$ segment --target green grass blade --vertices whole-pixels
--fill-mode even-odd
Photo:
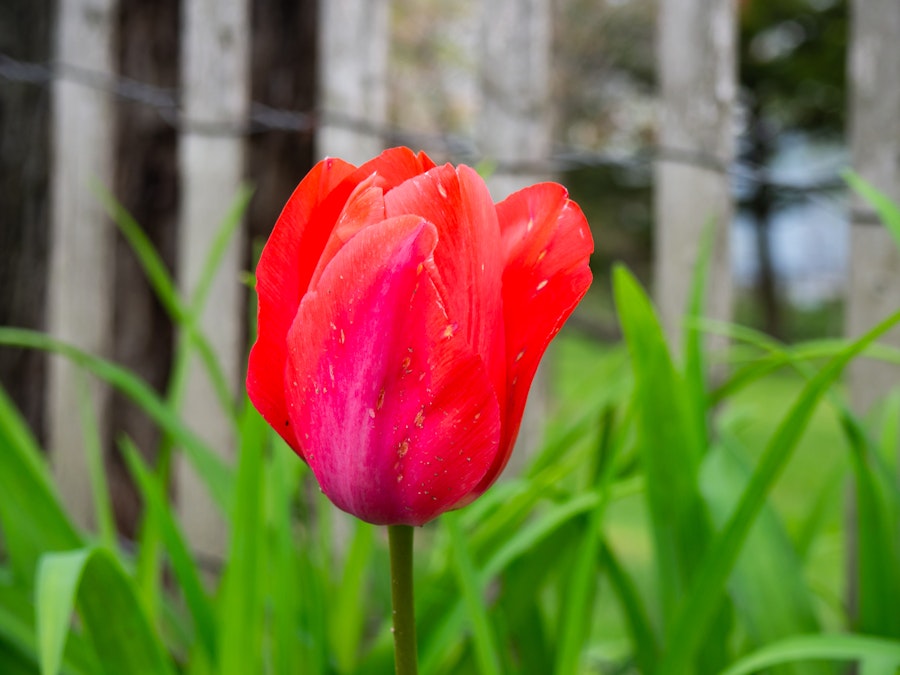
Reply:
[[[819,627],[811,601],[811,595],[805,583],[803,568],[789,537],[774,511],[765,507],[747,535],[747,541],[739,555],[729,584],[740,619],[753,648],[795,635],[816,632]],[[751,473],[750,465],[736,440],[729,440],[709,454],[701,473],[703,490],[716,523],[720,526],[726,522]],[[777,670],[779,674],[811,675],[832,672],[814,663]]]
[[[880,191],[857,174],[851,171],[847,171],[842,175],[849,186],[867,201],[876,211],[882,222],[888,230],[900,250],[900,208],[885,194]]]
[[[764,503],[768,493],[791,456],[819,401],[841,374],[848,363],[871,343],[900,321],[900,311],[884,320],[834,358],[806,385],[772,437],[734,511],[722,531],[717,535],[702,561],[689,594],[681,606],[675,621],[671,624],[667,641],[668,651],[661,666],[661,674],[678,675],[688,671],[690,659],[699,646],[710,623],[724,591],[726,581],[749,531]]]
[[[685,384],[692,401],[689,407],[698,417],[695,423],[701,436],[701,441],[704,447],[707,443],[706,434],[707,401],[706,386],[707,373],[704,355],[704,334],[695,321],[704,315],[711,259],[716,233],[716,220],[710,219],[705,226],[701,237],[689,295],[689,300],[683,327]]]
[[[667,622],[673,616],[679,600],[687,587],[707,542],[709,532],[708,519],[698,488],[697,474],[703,450],[701,433],[697,426],[700,413],[690,408],[694,400],[672,362],[661,327],[649,300],[633,276],[621,266],[614,271],[614,295],[624,336],[629,347],[635,382],[635,408],[639,451],[646,479],[646,494],[651,518],[663,616]]]
[[[895,670],[900,663],[900,642],[867,636],[847,634],[818,634],[791,638],[769,645],[738,661],[720,674],[723,675],[748,675],[776,665],[806,660],[863,661],[876,659],[885,664],[891,664]]]
[[[225,514],[229,511],[233,488],[233,477],[231,469],[217,455],[207,448],[204,444],[147,384],[130,371],[109,361],[97,357],[36,331],[12,328],[0,327],[0,344],[41,350],[56,353],[66,357],[74,363],[88,370],[120,391],[131,399],[168,434],[175,438],[194,468],[205,483],[213,500]]]
[[[900,543],[897,536],[900,505],[895,475],[889,473],[858,420],[846,410],[842,416],[842,424],[851,449],[851,462],[855,478],[857,557],[858,561],[857,588],[859,596],[858,626],[861,631],[871,634],[900,638]]]
[[[483,675],[498,675],[502,673],[499,645],[488,618],[484,595],[484,584],[475,569],[471,556],[468,543],[455,513],[444,514],[442,522],[450,535],[453,558],[453,566],[465,603],[473,632],[475,652],[479,666],[479,672]]]
[[[597,455],[594,484],[591,489],[597,494],[598,504],[588,516],[586,531],[577,548],[575,561],[564,590],[554,673],[578,673],[582,649],[590,630],[596,586],[599,574],[597,567],[599,549],[601,542],[601,529],[608,499],[609,487],[614,476],[616,445],[613,441],[613,431],[614,417],[611,409],[603,416]]]
[[[46,554],[41,560],[38,570],[35,597],[41,675],[56,675],[59,671],[63,648],[73,612],[77,607],[84,628],[106,673],[133,673],[144,672],[162,675],[175,675],[168,655],[149,623],[129,578],[111,553],[100,547],[67,552]]]
[[[153,522],[163,541],[171,563],[173,574],[182,591],[193,622],[199,644],[205,651],[210,661],[215,662],[217,651],[217,637],[212,605],[204,589],[199,568],[168,503],[166,492],[159,479],[150,469],[130,439],[121,438],[119,444],[128,469],[141,494],[148,520]]]
[[[303,605],[313,600],[298,593],[301,568],[294,540],[293,504],[300,487],[301,462],[278,436],[271,430],[269,438],[276,438],[266,470],[266,495],[268,499],[268,537],[271,565],[271,570],[267,577],[267,596],[278,600],[271,605],[270,653],[273,673],[280,675],[299,675],[322,672],[324,665],[319,657],[320,651],[313,648],[306,635],[298,639],[298,617],[303,616]]]
[[[641,673],[653,673],[659,654],[659,641],[643,601],[634,582],[630,577],[605,539],[599,548],[599,560],[604,570],[622,609],[632,641],[635,662]]]
[[[209,280],[220,262],[222,252],[233,235],[239,216],[235,219],[233,207],[217,233],[214,244],[204,261],[203,275],[190,305],[182,301],[175,282],[161,258],[144,232],[128,211],[101,184],[94,184],[94,190],[110,217],[115,223],[133,251],[154,293],[175,324],[183,330],[189,344],[198,351],[218,399],[229,420],[236,420],[236,415],[230,389],[219,362],[209,342],[199,329],[196,321],[208,294]],[[249,197],[246,190],[240,193],[236,206],[244,208]]]
[[[371,565],[374,546],[374,527],[366,523],[354,520],[351,540],[344,564],[342,578],[335,591],[335,597],[329,613],[329,640],[340,673],[353,673],[356,668],[366,619],[365,606],[359,599],[366,596],[365,584],[368,580],[367,571]]]
[[[96,413],[92,402],[90,389],[83,373],[78,372],[76,379],[78,394],[78,406],[83,435],[94,513],[101,543],[111,551],[115,550],[117,539],[117,533],[105,466],[104,452],[97,423]]]
[[[218,663],[220,675],[240,675],[259,671],[263,665],[261,656],[264,616],[263,606],[264,568],[263,552],[265,530],[258,525],[263,522],[264,452],[269,436],[267,424],[250,403],[245,401],[244,413],[240,426],[240,442],[235,501],[231,519],[231,541],[222,583],[219,613],[221,641],[221,656]]]
[[[28,584],[33,581],[38,560],[45,552],[74,549],[82,546],[82,539],[65,513],[49,475],[40,450],[28,428],[4,390],[0,387],[0,496],[0,525],[4,538],[5,551],[16,579]]]

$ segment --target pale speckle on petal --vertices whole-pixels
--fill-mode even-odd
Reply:
[[[374,419],[376,414],[374,409],[373,408],[369,408],[368,410],[368,414],[370,418]]]
[[[407,453],[409,449],[409,440],[405,439],[398,444],[398,448],[397,452],[399,458],[403,458]]]
[[[416,417],[414,422],[416,427],[423,428],[424,424],[424,406],[419,411]]]
[[[536,290],[540,291],[548,285],[548,281],[549,280],[545,279],[538,283]]]
[[[448,196],[446,189],[440,181],[437,185],[437,187],[438,191],[441,196],[442,197],[446,199]]]
[[[525,354],[525,349],[523,349],[516,355],[515,360],[517,362],[521,360],[524,356]]]
[[[537,262],[541,262],[546,256],[547,255],[547,251],[546,249],[541,251],[537,258]]]

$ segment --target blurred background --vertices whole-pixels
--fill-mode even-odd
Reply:
[[[842,0],[684,0],[522,0],[441,2],[437,0],[3,0],[0,15],[0,325],[41,329],[126,365],[161,390],[167,381],[176,337],[168,313],[151,290],[132,251],[111,224],[97,185],[104,188],[134,217],[186,294],[194,290],[205,253],[242,184],[253,190],[239,233],[228,247],[202,323],[226,365],[224,377],[239,383],[248,337],[246,273],[293,187],[318,158],[330,154],[359,162],[396,143],[426,150],[437,161],[469,162],[487,175],[496,198],[537,179],[559,180],[584,209],[596,235],[595,286],[571,326],[595,339],[616,340],[618,333],[609,292],[608,268],[622,260],[656,291],[664,318],[679,316],[704,222],[719,224],[709,314],[735,319],[784,340],[842,335],[850,256],[850,200],[840,172],[850,164],[847,78],[851,31],[848,3]],[[65,365],[52,366],[41,353],[2,349],[0,378],[46,446],[66,457],[73,404]],[[143,448],[154,447],[157,430],[126,400],[98,390],[104,436],[123,429]],[[127,490],[115,497],[124,530],[134,523],[136,502]],[[891,12],[890,3],[872,3],[859,31],[883,24],[876,12]],[[208,386],[199,381],[185,398],[201,408]],[[204,420],[199,408],[187,418]]]

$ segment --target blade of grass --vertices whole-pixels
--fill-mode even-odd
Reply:
[[[899,249],[900,247],[900,208],[885,194],[857,174],[851,171],[845,171],[842,176],[849,186],[873,206],[882,222],[888,230]]]
[[[367,523],[356,521],[353,525],[350,545],[346,554],[341,582],[335,590],[335,598],[329,614],[329,641],[340,673],[352,673],[356,669],[366,617],[364,604],[359,599],[366,596],[365,585],[374,547],[374,528]]]
[[[124,437],[119,439],[119,446],[131,475],[140,491],[149,521],[153,522],[163,541],[171,563],[174,576],[181,589],[192,618],[199,644],[206,652],[211,663],[215,663],[217,651],[217,637],[211,601],[203,587],[199,568],[168,503],[167,495],[157,476],[150,469],[130,439]]]
[[[702,640],[724,590],[726,581],[751,526],[764,503],[768,493],[791,456],[819,401],[841,374],[848,363],[870,344],[900,321],[900,311],[880,323],[830,361],[803,389],[792,407],[783,419],[763,453],[757,467],[730,518],[703,558],[693,584],[675,619],[671,624],[667,641],[668,650],[660,667],[660,673],[672,675],[688,672],[690,660]]]
[[[765,506],[747,536],[747,541],[737,559],[729,584],[736,607],[752,648],[794,635],[816,632],[819,628],[800,561],[782,524],[773,510]],[[709,454],[701,472],[701,484],[715,521],[720,527],[728,518],[751,473],[751,465],[739,441],[723,432],[723,443]],[[809,675],[832,672],[818,664],[788,665],[772,673],[782,675]]]
[[[588,515],[586,531],[577,549],[575,562],[565,586],[558,638],[554,673],[577,673],[584,641],[590,633],[591,619],[598,576],[597,566],[602,524],[608,502],[609,487],[614,477],[616,443],[613,442],[614,408],[607,408],[601,419],[600,437],[597,448],[597,458],[592,489],[597,495],[597,507]]]
[[[228,513],[233,491],[233,477],[231,469],[215,453],[211,452],[185,424],[159,397],[151,388],[132,372],[111,362],[92,355],[39,332],[23,329],[0,327],[0,344],[41,350],[60,354],[104,380],[130,398],[167,433],[176,438],[197,473],[204,481],[214,501],[223,512]]]
[[[0,496],[0,528],[3,534],[5,551],[15,579],[29,585],[33,581],[38,560],[47,551],[76,549],[83,545],[81,537],[65,513],[43,460],[40,449],[25,423],[4,391],[0,386]]]
[[[606,540],[602,540],[598,554],[600,564],[603,568],[622,609],[632,642],[635,662],[640,673],[654,673],[659,653],[659,641],[644,603],[633,581]]]
[[[272,672],[281,675],[297,675],[323,672],[324,664],[319,657],[320,651],[311,649],[305,635],[298,637],[298,617],[303,617],[303,605],[314,599],[301,595],[298,590],[301,567],[293,538],[295,524],[292,509],[300,484],[301,462],[294,456],[292,451],[277,437],[266,470],[266,495],[269,501],[268,527],[269,555],[271,562],[271,573],[267,575],[267,595],[271,600],[271,623],[269,651],[271,655]],[[275,432],[270,432],[270,438],[276,437]]]
[[[873,659],[892,664],[895,669],[900,663],[900,642],[867,636],[847,634],[819,634],[790,638],[767,646],[739,660],[720,674],[723,675],[748,675],[774,665],[804,660],[865,661]]]
[[[105,466],[105,460],[98,427],[96,414],[91,397],[91,392],[83,373],[78,372],[76,380],[79,415],[82,428],[94,513],[101,543],[110,551],[116,551],[116,529]]]
[[[488,617],[482,580],[476,572],[471,556],[468,543],[455,513],[447,513],[442,519],[442,523],[450,535],[454,570],[467,610],[473,633],[474,642],[479,671],[483,675],[500,675],[503,671],[501,665],[500,650]]]
[[[263,667],[261,658],[264,618],[263,595],[263,571],[264,529],[258,526],[263,520],[263,458],[268,437],[268,426],[252,405],[245,399],[244,414],[240,424],[240,442],[235,499],[231,519],[231,540],[220,593],[219,620],[221,658],[218,662],[220,675],[241,675],[258,671]]]
[[[703,450],[701,431],[697,427],[700,414],[690,408],[694,401],[683,380],[673,365],[663,332],[648,298],[632,275],[621,265],[614,270],[614,296],[625,340],[629,347],[635,382],[635,410],[640,457],[646,478],[646,496],[651,517],[662,612],[665,622],[669,623],[706,547],[709,534],[709,521],[699,492],[697,474]]]
[[[148,672],[161,675],[175,675],[171,663],[161,642],[154,632],[135,593],[131,581],[114,556],[103,548],[88,548],[69,552],[48,554],[42,557],[38,570],[35,596],[41,675],[56,675],[59,671],[62,652],[73,611],[77,607],[82,623],[106,672],[127,673]]]

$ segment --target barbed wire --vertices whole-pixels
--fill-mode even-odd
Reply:
[[[273,131],[311,134],[324,125],[380,138],[390,145],[401,144],[438,151],[456,161],[478,162],[485,157],[475,139],[461,134],[418,131],[380,123],[339,112],[319,109],[301,111],[274,107],[255,101],[250,103],[246,119],[242,121],[207,120],[188,118],[182,111],[180,90],[154,85],[120,75],[97,71],[62,62],[44,62],[22,61],[0,51],[0,79],[50,88],[54,81],[64,81],[105,93],[121,101],[145,106],[155,111],[165,123],[182,132],[224,137],[246,137]],[[753,165],[745,161],[727,163],[713,154],[697,150],[650,145],[629,152],[605,151],[567,145],[557,145],[549,156],[537,161],[522,162],[498,159],[492,163],[496,170],[506,173],[543,174],[595,167],[617,168],[649,171],[655,162],[671,162],[728,176],[737,187],[763,184],[788,196],[804,196],[814,201],[844,189],[845,183],[834,166],[812,167],[805,172],[810,177],[801,181],[773,177],[769,167]],[[825,200],[827,208],[834,208],[833,200]]]

